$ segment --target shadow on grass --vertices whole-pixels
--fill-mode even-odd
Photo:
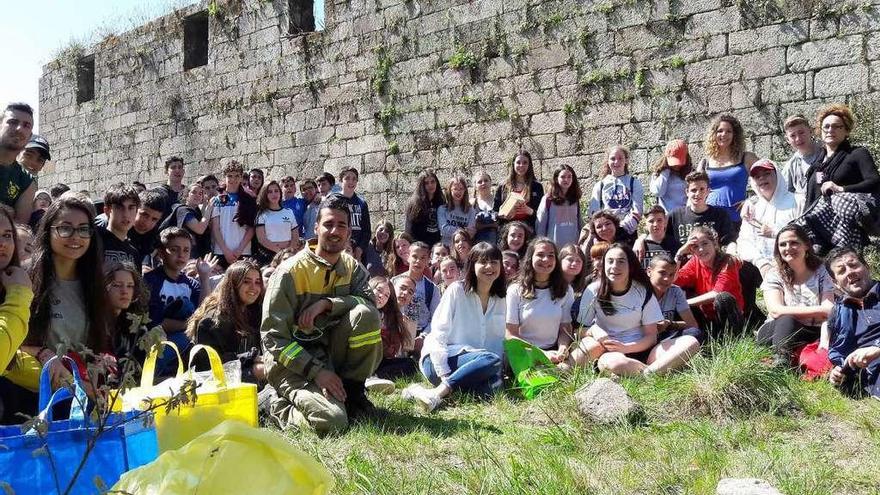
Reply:
[[[450,437],[466,431],[478,430],[487,433],[499,434],[503,432],[494,426],[477,421],[443,418],[436,416],[419,416],[391,410],[384,410],[375,418],[363,420],[358,423],[361,427],[374,428],[379,433],[391,435],[405,435],[418,432],[424,432],[436,437]]]

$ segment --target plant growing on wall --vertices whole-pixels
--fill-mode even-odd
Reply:
[[[386,94],[390,71],[393,61],[384,46],[381,46],[376,48],[377,57],[376,64],[371,80],[371,86],[375,94],[379,96],[382,96]]]
[[[478,60],[476,56],[472,51],[461,45],[459,45],[456,50],[446,63],[447,67],[454,70],[468,70],[475,69],[478,64]]]

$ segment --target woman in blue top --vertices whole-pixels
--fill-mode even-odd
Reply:
[[[749,170],[758,158],[754,153],[745,150],[745,138],[742,126],[734,116],[727,114],[722,114],[715,117],[709,125],[704,141],[705,157],[697,164],[697,170],[706,172],[709,177],[709,193],[707,204],[724,208],[729,214],[734,227],[733,232],[738,233],[741,224],[740,209],[747,196],[746,191]]]

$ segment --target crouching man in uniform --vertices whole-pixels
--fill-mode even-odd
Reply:
[[[317,238],[311,240],[303,250],[281,264],[268,282],[263,308],[261,331],[262,343],[267,356],[268,381],[275,389],[277,396],[270,405],[270,415],[282,428],[310,426],[320,433],[337,432],[346,428],[350,419],[375,414],[375,408],[365,395],[364,380],[373,374],[382,358],[382,347],[379,314],[368,286],[369,272],[344,250],[351,238],[350,212],[344,198],[331,194],[320,205],[315,229]]]

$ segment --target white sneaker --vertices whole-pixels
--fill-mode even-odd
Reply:
[[[401,395],[404,399],[415,400],[425,413],[429,413],[438,407],[442,401],[442,399],[432,392],[417,384],[413,384],[404,389]]]
[[[395,385],[393,381],[382,379],[374,376],[366,379],[365,383],[365,387],[370,393],[387,395],[393,393],[395,389]]]

